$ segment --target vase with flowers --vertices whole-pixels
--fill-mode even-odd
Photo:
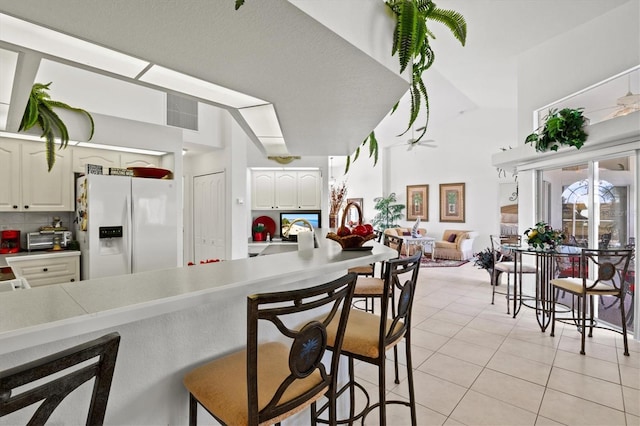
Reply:
[[[337,228],[337,217],[345,199],[347,191],[346,184],[345,182],[341,182],[340,184],[332,185],[330,189],[330,199],[329,224],[329,228]]]
[[[565,237],[564,233],[560,230],[555,230],[548,224],[542,221],[537,223],[534,227],[527,229],[524,233],[528,240],[529,247],[536,249],[542,249],[553,250],[562,242]]]

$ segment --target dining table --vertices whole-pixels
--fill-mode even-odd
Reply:
[[[513,252],[515,281],[514,286],[513,309],[513,319],[517,316],[522,306],[534,309],[539,328],[544,332],[551,323],[553,311],[567,313],[572,309],[560,303],[553,303],[551,280],[558,277],[560,271],[559,264],[560,260],[566,260],[573,264],[576,257],[580,257],[582,247],[564,246],[549,248],[536,248],[529,246],[520,246],[506,245],[505,247]],[[523,289],[523,271],[522,266],[524,257],[533,258],[532,264],[535,265],[537,273],[527,275],[535,275],[534,294],[524,294]],[[573,268],[572,276],[579,275],[579,268]]]

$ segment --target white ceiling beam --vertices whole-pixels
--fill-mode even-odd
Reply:
[[[29,98],[41,60],[40,56],[32,52],[19,52],[16,69],[13,78],[14,81],[12,91],[6,126],[6,131],[11,132],[17,132]]]

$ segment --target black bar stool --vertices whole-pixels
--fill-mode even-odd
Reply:
[[[384,290],[381,302],[381,312],[380,316],[352,308],[347,325],[342,346],[342,354],[348,358],[349,382],[340,388],[337,393],[338,397],[348,390],[350,397],[350,409],[349,418],[337,420],[337,424],[351,423],[361,418],[364,423],[364,418],[373,410],[378,408],[380,425],[386,425],[386,404],[402,404],[410,407],[411,413],[412,425],[417,425],[411,354],[411,314],[422,253],[419,249],[413,256],[387,261]],[[409,401],[386,401],[385,371],[386,359],[386,351],[391,348],[395,349],[404,337],[406,348],[406,362],[409,392]],[[355,359],[378,366],[378,381],[379,401],[371,406],[369,396],[363,386],[355,381],[354,364]],[[365,393],[367,401],[365,408],[359,413],[354,413],[355,387]],[[335,320],[327,329],[330,348],[335,340],[339,344],[340,334],[337,321]],[[330,401],[312,415],[318,422],[335,424],[330,420],[318,418],[334,401]],[[392,291],[399,291],[397,301],[391,298]]]
[[[73,391],[89,380],[95,377],[92,395],[86,425],[103,425],[120,339],[119,333],[112,333],[102,337],[34,361],[0,372],[0,418],[39,402],[42,402],[29,421],[28,425],[44,425],[62,401]],[[11,393],[21,387],[42,380],[50,380],[15,395]],[[75,366],[95,357],[99,358],[90,364],[79,367],[61,376],[57,373]]]
[[[335,384],[342,338],[348,317],[356,274],[348,274],[337,280],[311,288],[249,296],[247,302],[247,344],[246,348],[196,368],[185,375],[183,382],[190,395],[189,424],[196,425],[197,405],[201,405],[220,422],[231,425],[252,425],[277,423],[311,405],[325,394],[330,402],[329,406],[330,420],[335,414]],[[331,354],[330,371],[322,360],[327,346],[327,326],[330,322],[336,325],[339,338],[335,340],[336,350]],[[261,331],[267,329],[280,331],[279,340],[259,343],[258,323],[262,323]],[[300,313],[315,314],[320,316],[299,328]],[[276,327],[263,327],[269,324]]]

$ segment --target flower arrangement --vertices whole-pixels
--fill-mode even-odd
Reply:
[[[338,184],[331,185],[330,189],[329,212],[329,228],[337,228],[338,214],[341,209],[345,199],[347,193],[346,182],[342,182]]]
[[[541,249],[549,248],[553,249],[556,245],[560,244],[565,237],[564,233],[559,230],[554,230],[551,226],[542,221],[537,223],[534,227],[528,229],[523,233],[527,237],[529,246]]]

